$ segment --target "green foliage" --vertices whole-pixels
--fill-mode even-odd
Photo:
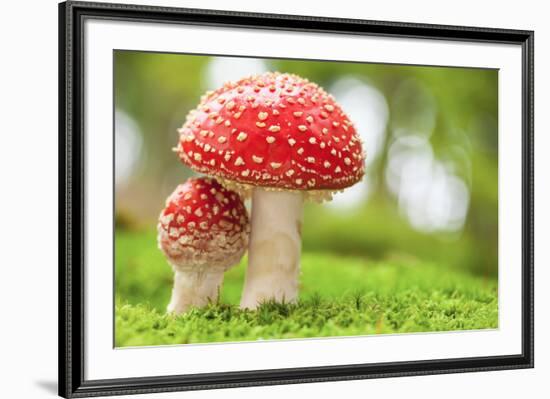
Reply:
[[[383,259],[396,256],[435,262],[441,265],[482,275],[496,277],[498,269],[498,258],[496,240],[488,231],[484,241],[477,241],[469,234],[434,235],[416,231],[403,219],[393,217],[395,211],[389,199],[386,204],[378,203],[373,207],[373,202],[383,202],[375,197],[370,203],[347,212],[346,211],[329,209],[325,204],[306,204],[303,229],[303,247],[305,251],[322,251],[342,255],[349,254],[376,259]]]
[[[317,252],[307,252],[302,255],[301,295],[298,304],[265,303],[256,311],[245,311],[238,309],[246,261],[227,272],[219,302],[202,309],[194,309],[178,317],[165,314],[172,283],[172,272],[160,251],[154,246],[155,236],[153,231],[136,232],[116,231],[116,346],[129,346],[317,337],[494,328],[498,326],[497,280],[477,277],[464,272],[450,270],[442,265],[401,257],[374,262],[359,256],[338,256]]]

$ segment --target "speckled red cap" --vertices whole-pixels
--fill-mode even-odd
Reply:
[[[198,172],[216,176],[227,181],[249,185],[294,190],[340,190],[352,185],[361,179],[364,173],[364,157],[360,140],[352,123],[331,95],[315,84],[296,75],[275,73],[267,73],[224,84],[219,90],[205,94],[197,108],[189,113],[186,123],[179,129],[180,139],[176,150],[182,162]]]
[[[168,198],[165,207],[160,215],[158,226],[158,245],[173,266],[182,269],[200,266],[215,267],[226,269],[239,262],[248,244],[249,222],[247,211],[241,199],[238,194],[223,187],[216,180],[209,178],[191,178],[186,182],[178,186]]]

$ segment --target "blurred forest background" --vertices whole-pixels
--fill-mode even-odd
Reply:
[[[366,257],[370,259],[420,259],[437,263],[442,271],[452,267],[494,280],[498,270],[498,71],[481,69],[245,58],[217,57],[121,51],[115,51],[116,228],[120,230],[142,229],[152,232],[166,196],[192,173],[171,150],[177,143],[177,128],[183,124],[186,114],[198,104],[199,98],[205,91],[217,88],[226,80],[234,80],[250,74],[275,71],[296,73],[321,85],[333,95],[354,122],[364,142],[367,155],[367,174],[362,182],[335,196],[331,203],[307,204],[304,217],[303,252],[319,252]]]

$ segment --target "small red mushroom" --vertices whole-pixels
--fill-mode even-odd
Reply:
[[[303,198],[330,199],[333,192],[342,190],[360,181],[364,174],[364,157],[360,140],[353,124],[331,95],[315,84],[296,75],[275,73],[266,73],[226,84],[218,90],[206,94],[197,108],[189,113],[186,123],[179,129],[180,137],[176,150],[182,162],[199,172],[215,176],[225,185],[252,196],[252,228],[249,252],[249,263],[241,307],[254,309],[261,301],[272,300],[293,302],[297,298],[301,240]]]
[[[191,178],[176,188],[166,201],[166,205],[160,215],[158,226],[158,243],[175,273],[174,286],[168,312],[181,313],[185,311],[191,306],[199,307],[217,299],[224,272],[241,260],[248,243],[249,223],[246,209],[238,194],[223,187],[216,180],[208,178]]]

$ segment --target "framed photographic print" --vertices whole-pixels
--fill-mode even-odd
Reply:
[[[507,369],[533,367],[533,32],[527,31],[97,3],[66,2],[59,5],[60,236],[59,287],[59,394],[65,398]]]

